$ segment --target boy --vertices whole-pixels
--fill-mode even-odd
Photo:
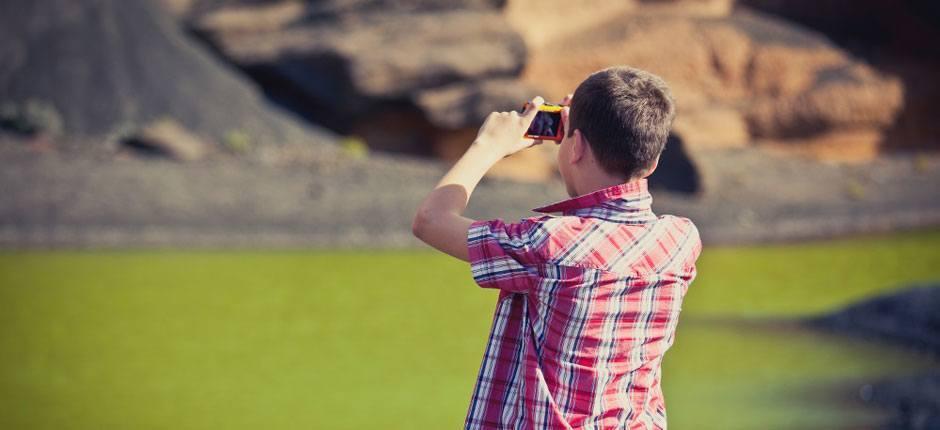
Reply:
[[[429,245],[470,263],[474,280],[482,287],[500,289],[492,328],[465,421],[466,429],[666,429],[666,411],[660,385],[660,367],[663,354],[672,344],[683,296],[696,274],[695,262],[702,248],[697,229],[688,218],[653,214],[646,179],[656,168],[676,111],[667,85],[656,75],[626,67],[613,67],[592,74],[562,103],[565,134],[558,152],[558,169],[572,198],[534,210],[545,214],[559,212],[559,216],[543,215],[505,224],[502,220],[477,221],[461,216],[473,190],[485,172],[499,159],[540,142],[522,139],[543,100],[537,96],[525,113],[492,113],[483,124],[474,143],[422,203],[413,222],[413,233]]]

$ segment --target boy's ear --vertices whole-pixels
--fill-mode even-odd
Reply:
[[[657,156],[653,161],[651,165],[648,169],[646,169],[641,178],[645,178],[651,175],[655,170],[658,166],[658,161],[659,163],[660,156]]]
[[[588,145],[587,141],[578,129],[573,130],[574,137],[572,144],[572,148],[570,162],[575,163],[579,162],[585,155],[585,151],[589,150],[587,147]]]

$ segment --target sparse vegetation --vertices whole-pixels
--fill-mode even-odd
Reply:
[[[55,107],[37,99],[30,99],[20,105],[9,102],[3,104],[0,108],[0,128],[8,129],[17,133],[28,134],[42,133],[53,136],[59,136],[63,130],[63,121]]]
[[[853,200],[862,200],[866,198],[867,194],[867,189],[865,185],[861,182],[855,179],[850,179],[846,184],[846,192],[848,197]]]
[[[913,168],[915,172],[919,173],[923,173],[928,171],[930,167],[930,161],[928,156],[922,153],[919,153],[913,157]]]
[[[237,154],[243,154],[249,152],[252,147],[252,142],[250,136],[245,132],[241,130],[232,130],[225,135],[223,141],[224,147],[230,151]]]
[[[348,136],[340,140],[339,144],[343,151],[343,153],[351,158],[360,159],[368,157],[369,153],[369,147],[363,139],[357,136]]]

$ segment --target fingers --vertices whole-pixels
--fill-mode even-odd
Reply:
[[[570,106],[571,100],[572,102],[573,94],[568,93],[563,99],[560,104],[564,106]]]
[[[540,106],[544,104],[544,100],[541,96],[537,96],[527,103],[527,108],[523,114],[522,117],[530,121],[534,118],[538,111]]]
[[[530,148],[537,145],[542,144],[544,141],[540,139],[536,139],[524,138],[522,140],[525,144],[525,148]]]
[[[570,107],[566,105],[562,108],[561,113],[561,118],[564,129],[567,133],[569,119]]]

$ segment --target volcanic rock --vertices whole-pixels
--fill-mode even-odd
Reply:
[[[791,97],[768,97],[755,101],[747,113],[747,117],[751,134],[756,137],[804,137],[839,129],[886,128],[893,123],[903,101],[903,87],[898,79],[880,79],[872,69],[858,64],[844,65],[818,70],[811,85]]]
[[[126,138],[124,144],[134,150],[154,155],[163,156],[180,161],[194,161],[204,158],[209,149],[209,144],[187,130],[174,120],[162,119],[149,124],[138,132]]]
[[[363,10],[355,9],[356,13],[346,12],[324,19],[310,18],[320,12],[315,1],[307,7],[305,17],[273,28],[250,28],[219,17],[233,12],[226,8],[209,13],[199,20],[197,28],[224,57],[251,72],[272,74],[292,86],[315,103],[329,106],[350,116],[365,113],[384,100],[402,100],[419,91],[454,83],[518,75],[526,59],[526,50],[521,38],[511,30],[500,12],[485,9],[421,10],[410,13],[375,8],[372,2],[348,2],[371,6]]]
[[[455,84],[419,92],[416,97],[416,103],[427,115],[431,123],[443,129],[478,128],[489,113],[496,111],[521,110],[523,103],[538,94],[538,90],[516,79],[503,78]]]
[[[210,141],[219,142],[232,133],[244,134],[258,147],[289,143],[309,146],[324,155],[334,152],[329,134],[299,124],[267,105],[255,88],[195,46],[162,9],[148,0],[92,0],[77,2],[62,0],[16,0],[1,3],[0,12],[0,99],[14,108],[38,103],[51,109],[61,121],[63,134],[90,142],[105,143],[158,119],[169,118]]]
[[[873,298],[845,308],[829,315],[812,320],[812,325],[865,337],[871,337],[901,344],[917,349],[940,355],[940,289],[940,285],[932,284],[910,286],[902,291]]]
[[[940,357],[940,284],[925,283],[857,303],[835,312],[809,321],[813,326],[857,337],[870,338],[902,345]],[[884,428],[895,429],[936,429],[940,424],[940,373],[932,372],[879,382],[862,387],[860,393],[863,400],[888,409],[892,417]]]
[[[933,0],[903,0],[887,2],[879,0],[819,0],[812,2],[800,2],[776,0],[739,0],[740,4],[782,17],[821,32],[852,53],[864,59],[878,69],[900,77],[905,88],[904,105],[895,121],[885,134],[881,146],[886,149],[901,148],[937,148],[940,144],[940,122],[933,120],[940,106],[940,80],[936,79],[940,72],[940,44],[936,43],[940,36],[940,3]]]
[[[648,70],[663,77],[672,88],[678,107],[676,130],[693,154],[698,147],[711,148],[741,146],[749,142],[812,142],[816,137],[841,133],[854,137],[861,131],[883,131],[892,125],[905,98],[899,79],[876,71],[836,46],[820,34],[768,16],[744,10],[737,10],[725,16],[683,12],[680,2],[655,2],[652,6],[644,3],[594,21],[589,31],[578,32],[535,45],[523,76],[525,81],[545,90],[547,98],[559,98],[570,92],[590,73],[609,66],[624,64]],[[541,40],[552,37],[553,29],[531,26],[521,31],[528,39]]]

